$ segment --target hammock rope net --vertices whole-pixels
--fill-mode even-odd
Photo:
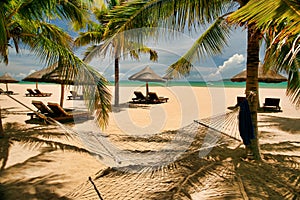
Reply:
[[[233,110],[225,113],[199,120],[196,120],[192,123],[175,131],[167,131],[147,137],[142,135],[137,136],[121,135],[105,135],[93,133],[78,135],[90,151],[110,159],[113,165],[106,169],[99,172],[93,180],[97,188],[88,180],[66,195],[68,197],[74,199],[99,199],[98,188],[103,198],[104,199],[122,199],[125,197],[116,197],[123,192],[115,193],[121,189],[126,188],[126,184],[137,184],[136,187],[146,189],[155,186],[155,190],[165,191],[169,190],[168,186],[163,184],[154,185],[162,182],[171,177],[178,176],[172,173],[178,173],[184,164],[184,170],[188,169],[186,160],[194,159],[191,163],[208,155],[212,148],[226,146],[234,144],[233,149],[239,147],[242,143],[239,133],[238,126],[238,113],[239,109],[238,107]],[[139,195],[145,193],[136,189],[130,194],[126,194],[126,199],[135,198]],[[101,153],[106,151],[106,154]]]

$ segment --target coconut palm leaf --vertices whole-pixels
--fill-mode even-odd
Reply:
[[[191,0],[187,1],[180,0],[180,1],[169,0],[165,1],[161,0],[156,0],[152,1],[129,1],[119,6],[115,6],[106,16],[108,21],[107,28],[103,36],[107,39],[103,49],[104,51],[111,46],[109,46],[114,37],[119,37],[120,48],[123,49],[124,39],[142,42],[145,37],[154,36],[155,32],[157,33],[157,29],[150,29],[145,32],[141,32],[140,34],[136,34],[130,33],[125,36],[121,36],[125,31],[138,28],[149,27],[155,27],[159,26],[168,29],[183,31],[186,26],[191,30],[195,26],[200,23],[205,23],[213,21],[214,19],[231,6],[232,1],[209,1],[209,7],[207,1],[202,0],[198,1]]]
[[[11,38],[15,44],[16,51],[18,52],[19,42],[23,42],[23,37],[36,37],[36,35],[42,31],[49,32],[44,29],[46,25],[39,27],[41,23],[49,19],[54,19],[69,20],[74,23],[81,24],[81,28],[88,20],[89,15],[87,11],[89,7],[90,0],[84,1],[75,0],[67,1],[61,1],[57,2],[56,0],[39,1],[37,0],[26,1],[16,0],[12,0],[5,4],[3,2],[0,7],[2,16],[1,19],[1,26],[0,30],[1,34],[6,34],[5,37],[0,38],[4,40],[0,42],[1,58],[4,62],[8,63],[8,58],[7,54],[8,46],[7,44]],[[28,25],[34,25],[31,28],[31,32]],[[62,34],[61,30],[59,34]],[[52,35],[52,39],[55,35]],[[69,41],[66,37],[67,41]]]
[[[94,23],[93,23],[88,26],[90,26],[86,32],[80,32],[78,37],[75,39],[74,44],[74,45],[80,47],[78,46],[83,46],[87,45],[91,43],[100,43],[104,32],[104,28],[103,25]]]
[[[227,45],[227,41],[229,37],[230,28],[223,18],[218,18],[196,41],[190,49],[176,62],[169,66],[167,73],[176,78],[185,75],[189,74],[192,67],[192,63],[197,57],[198,60],[205,59],[205,57],[215,55],[221,53],[221,50]]]
[[[276,26],[285,23],[286,28],[284,32],[280,36],[281,40],[282,39],[291,35],[295,35],[299,34],[300,30],[300,24],[298,23],[300,16],[300,5],[298,1],[274,0],[268,0],[264,1],[254,0],[255,1],[250,1],[236,12],[233,13],[229,18],[230,21],[240,23],[256,23],[259,28],[263,30],[268,30],[270,26]]]

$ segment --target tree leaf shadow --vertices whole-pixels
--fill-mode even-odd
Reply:
[[[300,134],[300,118],[291,118],[275,116],[266,115],[262,115],[262,119],[260,121],[261,123],[265,123],[272,124],[272,125],[280,130],[291,133],[292,134]]]

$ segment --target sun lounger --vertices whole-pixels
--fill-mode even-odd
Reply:
[[[15,93],[12,91],[4,91],[4,90],[0,88],[0,94],[6,94],[11,95]]]
[[[76,91],[70,91],[71,95],[69,96],[68,97],[69,100],[73,100],[72,99],[74,100],[77,99],[82,100],[83,99],[83,95],[79,95]]]
[[[146,98],[143,94],[142,92],[138,91],[134,91],[134,93],[136,97],[131,99],[133,100],[132,101],[135,103],[145,103],[146,102]]]
[[[52,95],[52,93],[46,93],[42,92],[38,89],[35,89],[35,91],[38,97],[39,96],[48,97]]]
[[[281,111],[281,107],[279,106],[280,100],[279,98],[265,98],[265,103],[264,101],[263,108],[265,112],[267,109],[271,109],[279,111]]]
[[[53,117],[54,115],[54,114],[43,102],[39,101],[37,101],[33,100],[32,103],[37,109],[37,112],[42,114],[46,116],[47,117]],[[27,113],[28,117],[29,115],[32,120],[35,117],[40,117],[35,113]]]
[[[37,94],[31,89],[27,89],[27,92],[29,93],[25,93],[25,96],[37,96]]]
[[[83,111],[74,111],[69,112],[65,109],[60,106],[59,104],[55,103],[48,102],[48,106],[52,111],[54,114],[53,120],[54,119],[58,121],[72,121],[76,118],[77,119],[89,119],[93,117],[87,112]]]
[[[167,102],[169,98],[163,97],[158,97],[158,96],[157,94],[153,92],[149,92],[148,95],[148,97],[147,102],[152,103],[163,103]]]

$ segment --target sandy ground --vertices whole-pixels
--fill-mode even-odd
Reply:
[[[99,129],[93,121],[89,121],[64,125],[69,129],[76,131],[81,137],[83,142],[74,141],[65,136],[65,130],[53,125],[42,125],[26,124],[28,109],[14,100],[4,95],[0,95],[0,104],[2,111],[5,132],[8,136],[1,140],[1,154],[0,199],[99,199],[88,177],[92,177],[103,198],[108,199],[239,199],[295,199],[299,198],[300,181],[299,177],[300,133],[300,112],[289,102],[284,89],[260,89],[260,99],[261,105],[265,97],[276,97],[281,99],[280,104],[283,112],[265,112],[259,113],[260,146],[266,162],[259,164],[240,160],[244,152],[243,145],[238,147],[239,143],[233,141],[225,146],[218,146],[204,156],[200,157],[199,142],[205,140],[205,135],[194,123],[194,119],[202,119],[211,116],[217,116],[229,110],[226,108],[236,104],[236,96],[243,96],[244,88],[213,88],[177,86],[167,87],[150,87],[150,91],[155,91],[160,96],[169,97],[168,103],[151,105],[127,104],[134,97],[133,91],[138,90],[145,93],[145,87],[140,87],[120,87],[120,108],[114,108],[110,116],[109,126],[103,131]],[[17,93],[13,97],[32,109],[36,110],[30,101],[39,100],[45,102],[60,102],[60,85],[40,85],[39,89],[44,92],[53,92],[52,97],[25,97],[26,88],[32,88],[36,85],[10,84],[9,89]],[[85,109],[83,100],[67,100],[70,88],[65,91],[64,102],[64,108]],[[85,134],[96,133],[101,139],[99,146],[93,147]],[[178,147],[181,153],[167,157],[167,162],[161,158],[166,155],[166,149],[176,151]],[[92,156],[86,153],[83,148],[97,149],[99,156]],[[262,176],[267,174],[268,170],[273,170],[270,174],[273,178]],[[259,170],[262,174],[255,180]],[[159,165],[152,164],[159,159]],[[256,195],[258,189],[262,194]]]

